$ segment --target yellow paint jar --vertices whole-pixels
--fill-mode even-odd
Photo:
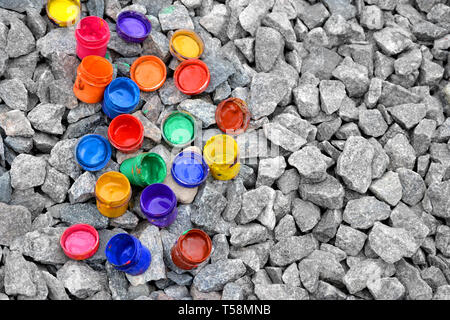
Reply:
[[[47,14],[50,20],[55,24],[62,27],[70,26],[76,24],[80,17],[81,7],[80,0],[48,0],[46,8]]]
[[[181,61],[188,59],[195,59],[199,58],[202,54],[204,49],[204,45],[202,40],[194,31],[182,29],[175,32],[172,36],[170,40],[169,47],[171,54],[176,58]]]
[[[113,171],[102,174],[97,181],[95,188],[95,192],[97,203],[97,207],[101,214],[109,218],[115,218],[121,216],[126,212],[131,195],[131,186],[126,176],[121,173]]]
[[[203,151],[205,160],[210,167],[210,171],[213,177],[218,180],[230,180],[237,176],[240,170],[239,153],[239,148],[237,143],[231,136],[225,135],[217,135],[210,138],[206,143]]]

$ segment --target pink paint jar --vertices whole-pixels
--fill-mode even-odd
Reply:
[[[95,16],[89,16],[80,20],[76,28],[75,33],[75,37],[77,41],[76,52],[78,57],[82,60],[85,56],[94,55],[104,57],[106,53],[107,47],[108,42],[110,38],[110,31],[107,22],[99,17]]]

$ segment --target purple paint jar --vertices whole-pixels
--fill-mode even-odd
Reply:
[[[177,209],[177,199],[175,194],[169,186],[160,183],[156,183],[146,187],[142,192],[140,198],[140,206],[143,213],[152,224],[162,228],[168,226],[173,223],[176,218],[178,212]]]
[[[134,11],[124,11],[119,14],[117,18],[116,29],[117,34],[126,42],[141,43],[147,38],[151,31],[151,24],[148,18],[144,14]]]

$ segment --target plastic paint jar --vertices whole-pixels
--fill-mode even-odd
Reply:
[[[177,199],[175,194],[170,187],[164,184],[158,183],[147,186],[142,192],[140,198],[140,206],[141,210],[151,224],[163,228],[168,226],[173,223],[176,218],[178,212],[177,209]]]
[[[59,26],[64,27],[74,25],[78,21],[80,17],[81,7],[80,0],[47,0],[46,11],[50,21]]]
[[[163,182],[167,174],[166,165],[164,159],[159,155],[155,153],[143,153],[133,158],[128,159],[123,162],[120,167],[120,172],[124,174],[133,185],[144,187],[155,183],[159,183]]]
[[[141,43],[147,38],[151,31],[151,24],[148,18],[144,14],[134,11],[125,11],[120,13],[117,17],[116,30],[117,34],[126,42]]]
[[[205,144],[203,152],[205,159],[210,168],[211,173],[216,180],[231,180],[240,172],[239,151],[238,143],[230,136],[226,135],[217,135],[210,138]]]
[[[192,269],[208,259],[212,250],[212,242],[209,236],[204,231],[197,229],[191,229],[184,232],[179,238],[171,250],[171,254],[172,260],[177,267],[186,270]]]
[[[250,120],[250,113],[247,107],[246,102],[238,98],[230,98],[223,101],[217,106],[215,116],[216,122],[220,130],[224,132],[224,133],[236,135],[243,133],[248,127]]]
[[[135,81],[139,88],[143,91],[149,92],[154,91],[162,87],[166,80],[167,74],[167,70],[165,65],[163,61],[159,58],[155,56],[146,55],[148,56],[142,56],[135,60],[130,69],[130,76],[133,81]]]
[[[87,259],[91,257],[95,254],[98,249],[99,245],[99,235],[96,229],[90,225],[86,224],[75,224],[66,229],[62,235],[60,239],[60,244],[65,254],[70,258],[76,260],[82,260]]]
[[[96,183],[95,192],[97,207],[101,214],[109,218],[115,218],[121,216],[126,212],[131,195],[131,186],[127,178],[121,173],[113,171],[109,171],[99,177]]]
[[[104,57],[106,53],[107,47],[108,42],[110,38],[110,32],[109,27],[106,21],[99,17],[95,16],[87,16],[79,21],[76,27],[75,33],[75,37],[77,42],[76,51],[77,56],[81,59],[85,57],[90,55],[94,55]]]
[[[108,128],[108,138],[112,145],[121,152],[126,153],[131,153],[135,152],[140,149],[143,143],[144,139],[144,128],[140,120],[132,115],[126,114],[122,114],[113,119],[110,124]]]
[[[95,134],[89,134],[82,137],[77,143],[75,149],[75,157],[78,163],[84,170],[89,171],[98,171],[105,167],[109,161],[111,157],[112,150],[110,144],[107,139],[102,136]]]
[[[173,34],[170,40],[169,49],[172,55],[176,58],[181,61],[188,59],[195,59],[199,58],[202,54],[204,50],[204,44],[202,40],[199,35],[192,30],[179,30],[174,33]]]
[[[102,100],[105,89],[112,80],[113,74],[113,66],[107,59],[97,56],[86,56],[77,68],[77,76],[73,88],[74,93],[79,100],[89,104],[98,103]]]
[[[170,113],[165,116],[161,123],[161,130],[163,139],[172,147],[184,147],[189,145],[195,140],[197,132],[197,124],[193,116],[187,112],[183,111],[175,111]]]
[[[140,97],[140,93],[139,88],[136,83],[132,80],[128,78],[120,77],[113,80],[107,87],[104,92],[104,98],[102,104],[102,110],[109,118],[113,119],[119,115],[129,113],[133,111],[139,103]]]
[[[172,165],[171,174],[175,182],[184,187],[189,188],[193,188],[198,186],[203,183],[206,179],[209,173],[209,168],[202,155],[196,152],[190,151],[183,151],[178,154],[174,159]]]
[[[115,269],[122,271],[134,276],[144,273],[150,265],[151,261],[151,254],[148,248],[147,248],[135,237],[125,233],[121,233],[113,236],[106,245],[105,254],[108,261]]]
[[[189,59],[182,62],[176,69],[174,75],[174,81],[177,88],[183,93],[187,95],[196,95],[201,93],[205,91],[209,85],[210,81],[210,72],[208,67],[203,61],[196,59]]]

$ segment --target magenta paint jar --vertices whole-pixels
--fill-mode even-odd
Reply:
[[[140,206],[143,213],[152,224],[162,228],[166,227],[173,223],[176,218],[178,212],[177,209],[177,199],[175,194],[169,186],[160,183],[156,183],[146,187],[141,193],[140,202]]]
[[[107,45],[109,41],[110,37],[110,31],[107,22],[99,17],[95,16],[89,16],[80,20],[76,28],[75,33],[75,37],[77,41],[76,52],[78,57],[82,59],[87,56],[92,55],[104,57],[106,55]]]

